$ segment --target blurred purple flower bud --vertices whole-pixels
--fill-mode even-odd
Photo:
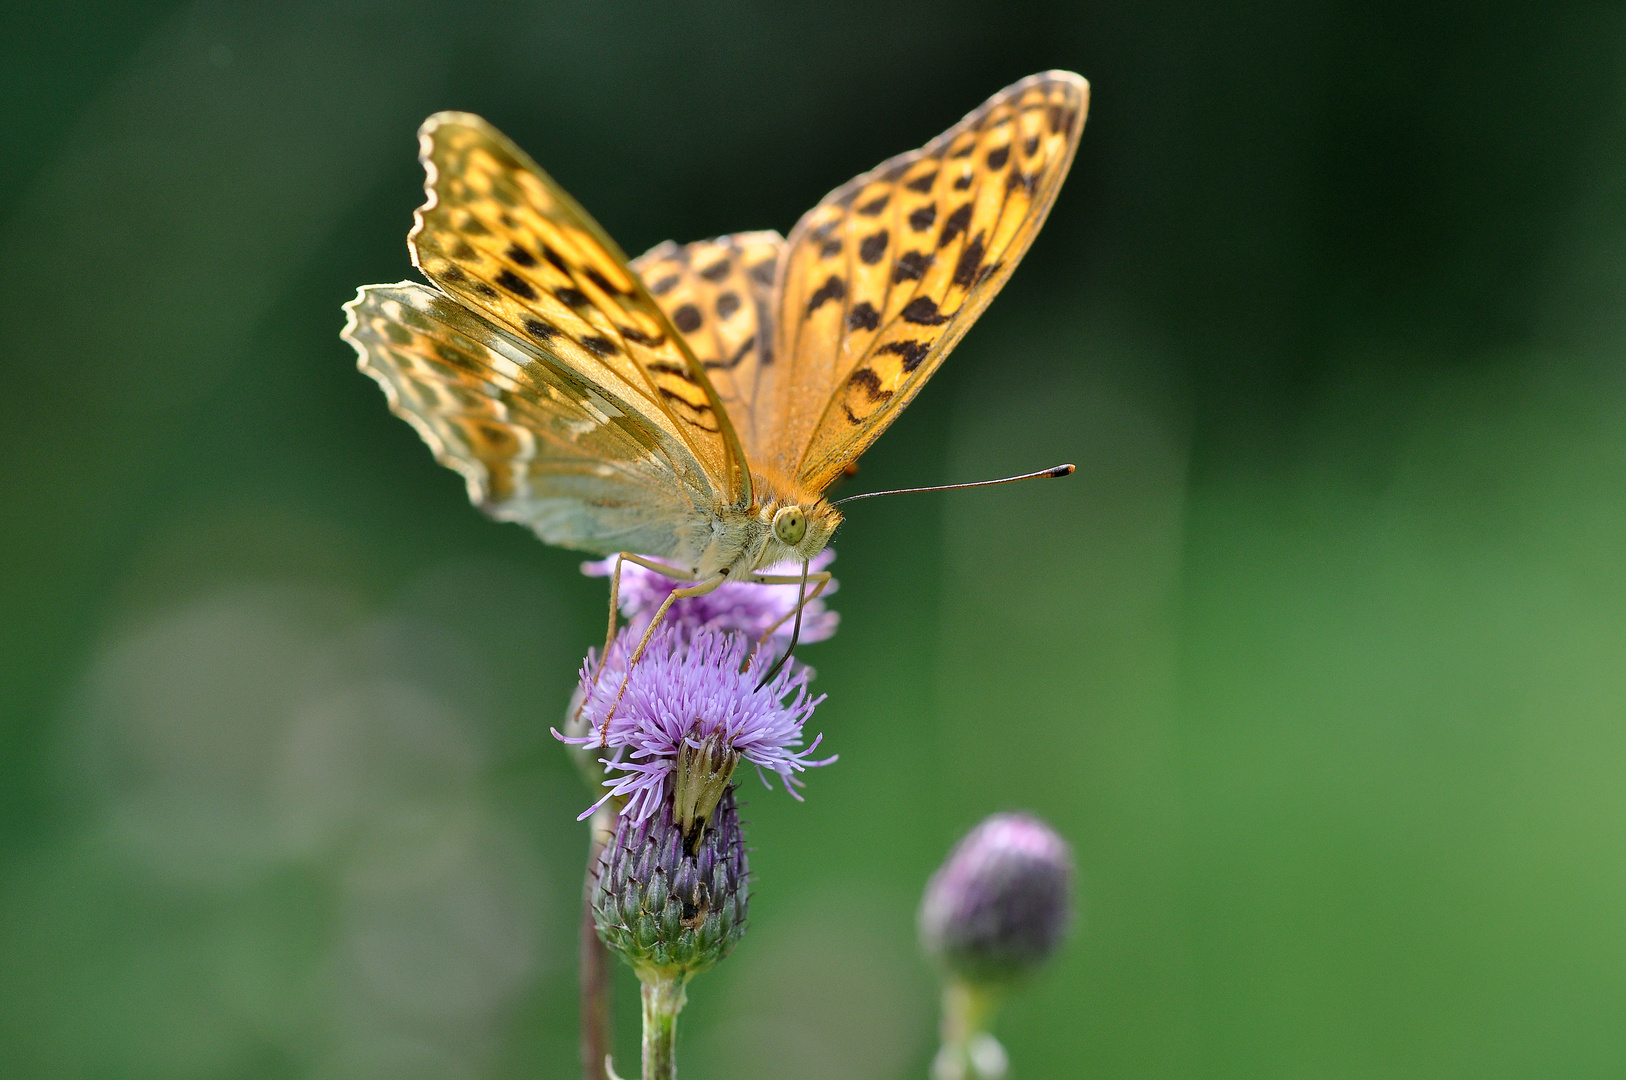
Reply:
[[[1067,931],[1071,916],[1072,860],[1068,844],[1045,823],[1030,815],[996,814],[983,821],[960,842],[927,885],[919,915],[920,936],[924,949],[954,974],[972,984],[990,984],[1014,979],[1035,969],[1053,953]]]

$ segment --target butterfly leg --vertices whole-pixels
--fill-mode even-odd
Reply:
[[[621,574],[623,564],[628,557],[628,553],[618,553],[611,579],[609,602],[608,630],[598,669],[602,669],[608,658],[618,625],[618,599]],[[597,673],[595,670],[594,682],[596,685]]]
[[[799,574],[769,574],[753,573],[739,579],[744,582],[758,584],[777,584],[792,585],[800,583],[805,579]],[[833,578],[833,573],[829,571],[809,573],[805,580],[809,582],[821,582],[821,588]]]
[[[629,561],[677,581],[694,581],[693,572],[657,562],[629,552],[621,552],[616,554],[616,562],[611,581],[608,627],[606,641],[598,668],[595,672],[592,685],[596,686],[598,674],[607,662],[618,626],[619,589],[622,566]]]
[[[612,572],[607,637],[599,663],[595,669],[589,686],[590,690],[596,687],[598,679],[607,664],[618,626],[619,588],[622,568],[625,563],[632,562],[672,579],[680,581],[694,581],[694,574],[690,571],[660,563],[629,552],[618,552],[616,556],[616,564]],[[584,694],[572,718],[577,719],[587,702]]]
[[[614,715],[630,679],[630,674],[667,612],[676,600],[708,594],[719,587],[729,579],[726,570],[692,586],[676,589],[665,599],[652,618],[639,643],[629,659],[621,684],[601,726],[601,745],[606,740],[608,724]]]

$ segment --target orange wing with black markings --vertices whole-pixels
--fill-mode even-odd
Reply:
[[[1006,281],[1042,224],[1070,167],[1088,108],[1088,83],[1071,72],[1046,72],[1009,86],[920,150],[895,157],[832,192],[802,218],[785,243],[778,282],[775,368],[758,401],[756,424],[774,430],[766,460],[813,491],[822,491],[875,440],[920,389]]]
[[[769,416],[758,417],[757,404],[764,376],[773,366],[773,290],[783,239],[776,231],[767,231],[729,235],[683,245],[665,241],[630,263],[708,374],[753,464],[760,463],[771,444],[772,429]]]
[[[420,128],[420,156],[426,170],[426,204],[418,210],[409,242],[414,264],[451,297],[520,339],[546,351],[583,378],[637,404],[649,422],[683,443],[709,474],[726,503],[742,509],[751,503],[751,479],[739,438],[702,365],[628,265],[626,257],[596,222],[520,149],[482,119],[468,113],[442,112],[430,117]]]

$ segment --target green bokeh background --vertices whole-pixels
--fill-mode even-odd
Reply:
[[[791,223],[829,187],[944,128],[1000,86],[1047,66],[1085,73],[1095,100],[1072,177],[1025,264],[941,374],[863,462],[863,488],[961,481],[1077,460],[1070,482],[859,504],[838,540],[842,633],[804,652],[829,698],[815,722],[842,762],[812,777],[805,805],[746,786],[756,885],[752,932],[731,961],[694,983],[681,1037],[685,1076],[856,1080],[924,1076],[933,1043],[933,981],[911,938],[918,889],[957,834],[998,808],[1037,810],[1076,845],[1083,918],[1061,958],[1001,1018],[1016,1077],[1618,1077],[1626,1071],[1626,16],[1618,5],[1255,3],[431,4],[20,4],[0,14],[0,88],[9,107],[0,186],[0,1075],[39,1078],[572,1077],[575,1073],[573,942],[586,794],[548,734],[602,618],[604,585],[578,576],[578,558],[478,515],[336,338],[355,286],[410,275],[403,239],[421,192],[412,131],[436,108],[480,111],[532,152],[628,248]],[[635,990],[620,984],[620,1060],[632,1072]]]

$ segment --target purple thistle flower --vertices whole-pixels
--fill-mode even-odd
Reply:
[[[753,643],[744,633],[725,633],[703,627],[689,630],[663,623],[636,665],[606,730],[604,723],[626,671],[626,659],[643,632],[634,624],[619,632],[602,672],[593,686],[594,657],[590,654],[582,670],[581,737],[552,733],[564,743],[613,751],[604,762],[611,773],[604,798],[625,797],[623,815],[638,823],[653,814],[667,796],[688,795],[687,805],[678,808],[687,828],[697,821],[702,827],[740,759],[751,763],[770,790],[767,772],[777,774],[793,797],[800,798],[796,773],[837,760],[809,760],[823,735],[803,749],[803,726],[823,697],[812,698],[807,689],[808,671],[781,670],[761,691],[755,687],[774,656],[766,649],[749,652]]]
[[[799,585],[764,585],[741,581],[725,583],[709,594],[677,600],[662,622],[679,626],[687,636],[700,629],[740,631],[756,642],[771,625],[784,620],[770,639],[782,645],[791,638],[793,614]],[[684,584],[631,562],[623,562],[618,606],[640,638],[656,610],[676,588]],[[824,598],[836,591],[838,584],[833,578],[820,595],[803,606],[800,641],[804,644],[826,640],[836,632],[840,614],[827,609]],[[614,573],[616,555],[602,560],[582,563],[582,573],[596,577],[608,577]],[[828,547],[809,563],[809,572],[819,572],[832,563],[835,553]],[[786,563],[764,569],[764,573],[800,575],[800,563]],[[816,586],[808,584],[808,593]]]

